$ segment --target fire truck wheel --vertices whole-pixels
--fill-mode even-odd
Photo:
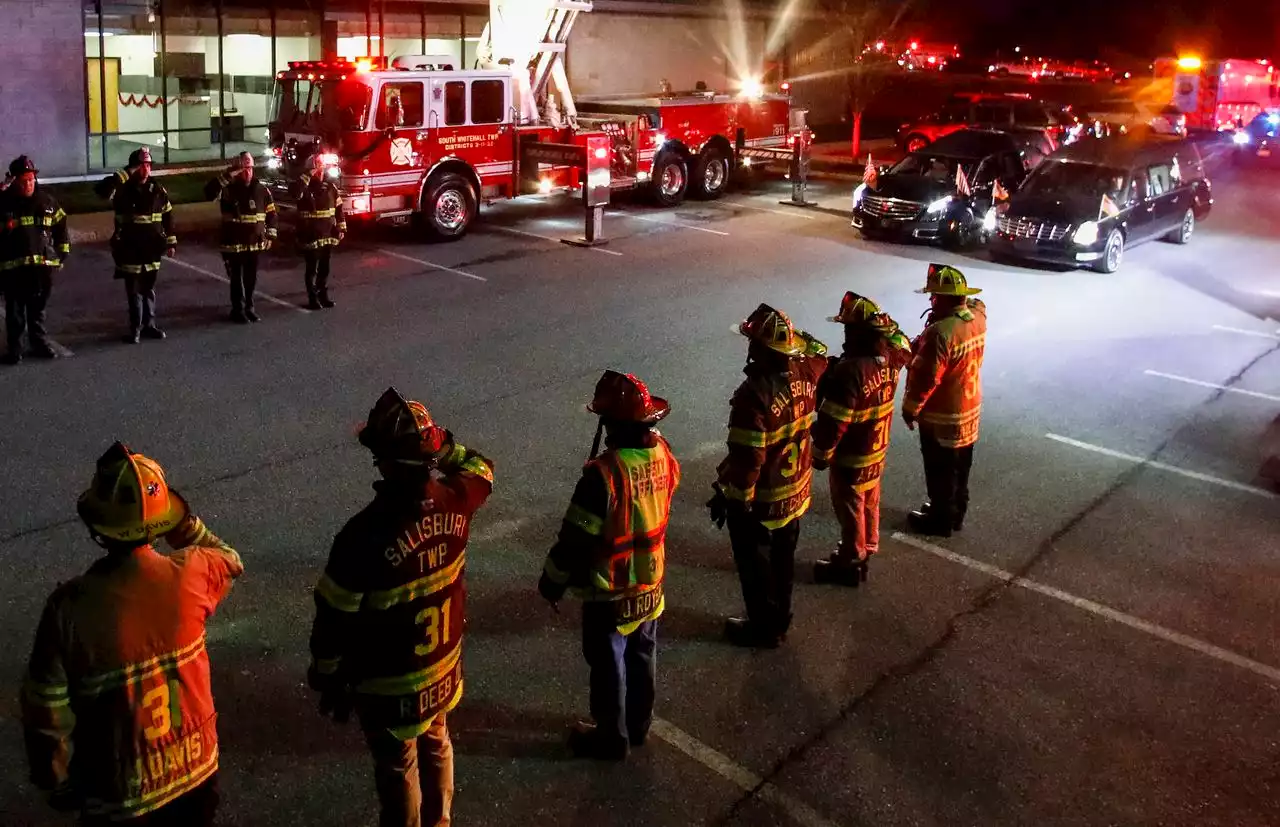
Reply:
[[[686,163],[679,155],[672,153],[665,153],[656,159],[653,169],[652,192],[658,203],[665,206],[677,206],[683,202],[688,188],[688,169]]]
[[[461,175],[454,173],[446,173],[429,182],[424,192],[421,207],[427,230],[432,237],[443,240],[451,240],[462,237],[478,211],[477,198],[471,183]]]
[[[729,179],[729,160],[720,149],[712,147],[706,149],[698,158],[691,173],[690,194],[697,198],[709,200],[717,199],[723,195],[727,187]]]

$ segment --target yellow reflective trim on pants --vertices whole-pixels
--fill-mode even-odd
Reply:
[[[409,740],[418,738],[429,730],[439,715],[444,715],[454,710],[463,697],[465,680],[459,679],[456,690],[449,704],[440,710],[428,720],[417,724],[406,725],[401,727],[390,727],[386,729],[393,737],[403,740]]]
[[[183,647],[138,663],[131,664],[122,668],[84,678],[75,688],[76,695],[87,696],[94,695],[143,680],[165,672],[175,671],[183,665],[199,657],[205,650],[206,637],[202,634],[199,638]]]
[[[121,272],[134,275],[149,272],[159,271],[161,264],[158,260],[157,262],[137,265],[133,264],[117,264],[116,269]]]
[[[163,215],[159,213],[144,215],[129,215],[116,213],[116,220],[118,224],[143,224],[160,223],[163,219]]]
[[[409,602],[437,591],[457,579],[465,563],[465,555],[461,555],[448,566],[427,576],[395,589],[369,592],[365,596],[365,602],[371,609],[384,610],[396,605]]]
[[[604,520],[603,518],[588,511],[577,504],[571,503],[567,510],[564,520],[592,536],[601,536],[603,532]]]
[[[299,217],[305,219],[316,219],[327,218],[335,216],[336,210],[332,208],[326,210],[312,211],[300,211],[298,214]]]
[[[328,574],[324,573],[315,587],[315,593],[324,599],[326,603],[336,610],[348,613],[358,612],[364,598],[363,594],[347,590],[336,583]]]
[[[738,501],[749,502],[753,500],[755,496],[755,487],[744,490],[728,484],[721,483],[722,490],[726,498]]]
[[[221,217],[224,223],[246,223],[250,224],[257,223],[264,223],[266,216],[264,212],[250,215],[235,215],[225,214]]]
[[[332,675],[337,673],[341,663],[341,658],[313,658],[313,664],[317,673],[323,675]]]
[[[35,256],[29,256],[0,263],[0,270],[9,270],[16,269],[28,266],[38,266],[61,267],[61,260],[37,255]],[[69,252],[69,245],[63,245],[61,252]]]
[[[203,783],[218,767],[219,752],[216,743],[203,763],[194,768],[185,776],[144,796],[125,800],[117,805],[91,799],[86,803],[85,812],[92,815],[102,815],[117,811],[129,813],[131,817],[137,817],[156,810]]]
[[[550,579],[558,585],[564,585],[568,583],[571,577],[571,574],[560,569],[554,564],[549,556],[544,563],[543,571]]]
[[[362,694],[385,696],[407,695],[415,693],[435,682],[455,668],[460,658],[461,646],[456,646],[448,657],[431,667],[401,676],[370,678],[360,682],[355,688],[356,692]]]

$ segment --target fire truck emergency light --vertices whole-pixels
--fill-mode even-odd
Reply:
[[[759,80],[754,78],[743,80],[741,84],[741,91],[744,96],[750,98],[759,98],[763,96],[764,92],[763,86]]]
[[[1202,62],[1199,57],[1191,56],[1179,57],[1177,64],[1178,68],[1186,70],[1196,70],[1202,68]]]

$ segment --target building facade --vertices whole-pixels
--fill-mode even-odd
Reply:
[[[25,153],[35,156],[45,178],[78,175],[121,167],[134,148],[149,146],[157,164],[178,167],[223,161],[243,150],[261,152],[275,101],[274,75],[291,61],[368,55],[449,54],[460,67],[471,66],[488,16],[488,3],[455,0],[264,0],[254,3],[237,0],[8,0],[0,5],[0,109],[6,116],[0,135],[0,161]],[[675,0],[597,0],[594,11],[579,18],[566,53],[569,76],[577,95],[654,92],[665,79],[678,89],[691,89],[700,80],[713,89],[731,90],[743,79],[780,66],[785,47],[768,7]]]

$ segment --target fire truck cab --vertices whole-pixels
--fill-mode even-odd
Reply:
[[[561,60],[576,14],[592,9],[589,0],[491,0],[491,19],[478,47],[477,69],[458,69],[447,56],[418,55],[339,61],[294,62],[277,75],[265,180],[283,206],[291,204],[290,189],[320,154],[328,177],[339,187],[348,218],[404,219],[420,215],[430,235],[442,239],[460,238],[477,214],[481,202],[575,189],[586,182],[586,148],[591,142],[601,162],[607,154],[610,189],[646,188],[663,204],[677,204],[688,195],[712,199],[724,193],[733,170],[750,162],[746,149],[783,148],[807,139],[801,111],[792,113],[789,94],[768,94],[755,82],[730,95],[702,88],[679,94],[666,87],[656,95],[586,101],[575,103]]]

